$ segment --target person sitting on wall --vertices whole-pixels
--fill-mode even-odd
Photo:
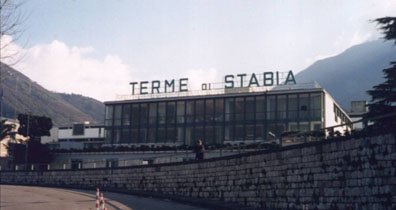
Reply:
[[[204,155],[205,149],[204,145],[203,145],[201,140],[198,140],[196,145],[193,150],[196,155],[195,158],[196,160],[200,160],[204,159]]]

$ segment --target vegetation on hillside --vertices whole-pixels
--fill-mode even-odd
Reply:
[[[88,121],[96,123],[103,123],[104,111],[104,105],[102,102],[82,96],[74,95],[70,95],[68,100],[64,99],[68,94],[60,94],[52,92],[44,88],[21,73],[6,65],[7,64],[0,63],[1,67],[1,75],[4,75],[3,82],[3,93],[2,102],[3,106],[1,116],[11,118],[15,118],[20,113],[27,113],[31,112],[33,115],[46,116],[51,118],[54,125],[59,126],[69,125],[75,122],[81,122]],[[76,97],[78,99],[72,99]]]

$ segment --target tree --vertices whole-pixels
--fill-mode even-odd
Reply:
[[[31,138],[45,136],[50,136],[50,130],[52,127],[52,121],[50,118],[43,116],[38,116],[27,114],[18,114],[18,120],[20,124],[20,126],[18,130],[18,133],[24,136],[30,136]]]
[[[396,130],[396,61],[392,61],[389,68],[383,70],[384,74],[385,81],[382,83],[373,87],[373,89],[366,92],[371,96],[371,100],[368,106],[370,111],[365,115],[365,118],[373,122],[372,128],[388,131]],[[375,20],[381,26],[380,28],[384,35],[384,40],[392,40],[396,43],[396,17],[386,17],[382,18],[379,18]],[[376,119],[371,119],[380,116],[387,116],[382,118]]]
[[[2,83],[3,77],[3,69],[6,62],[8,66],[15,65],[22,57],[21,55],[17,55],[21,52],[20,48],[16,47],[12,45],[15,40],[18,40],[22,33],[20,26],[24,19],[22,14],[20,10],[21,3],[19,3],[15,0],[0,0],[0,117],[2,116],[3,94],[3,88]]]
[[[1,50],[0,57],[1,62],[7,61],[8,65],[14,65],[18,60],[16,55],[20,52],[16,49],[12,49],[12,43],[16,40],[18,40],[22,32],[19,26],[23,21],[23,17],[19,9],[21,5],[14,0],[0,0],[0,52]]]

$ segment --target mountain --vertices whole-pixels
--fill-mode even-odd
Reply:
[[[104,122],[104,113],[105,107],[103,103],[92,98],[86,97],[81,95],[73,94],[57,93],[61,98],[78,109],[84,113],[88,114],[95,122]]]
[[[350,110],[350,102],[356,100],[365,100],[370,101],[371,98],[366,93],[367,90],[371,90],[373,86],[383,82],[384,80],[382,70],[390,66],[390,61],[396,61],[396,46],[391,42],[385,42],[381,40],[376,40],[351,47],[339,55],[320,60],[310,66],[296,75],[296,82],[301,83],[316,81],[331,94],[334,99],[346,110]]]
[[[0,110],[1,116],[5,117],[14,118],[19,113],[26,113],[30,112],[34,115],[44,115],[50,117],[56,126],[69,125],[74,122],[80,122],[89,121],[95,123],[103,123],[104,113],[104,104],[97,100],[79,95],[71,94],[55,93],[44,88],[24,75],[5,64],[0,63],[1,67],[0,76],[0,93],[2,101]]]

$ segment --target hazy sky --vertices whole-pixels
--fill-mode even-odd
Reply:
[[[81,94],[101,100],[114,100],[116,94],[129,94],[131,87],[128,83],[133,81],[173,79],[188,77],[192,85],[202,82],[221,81],[224,74],[251,73],[261,73],[265,71],[301,71],[319,59],[338,54],[353,45],[379,38],[377,27],[371,20],[379,17],[396,15],[396,0],[390,0],[263,0],[259,1],[239,0],[156,0],[115,0],[111,1],[91,0],[30,0],[23,4],[22,10],[27,18],[22,27],[25,31],[15,47],[21,47],[25,53],[24,60],[15,67],[46,88],[54,91]]]

